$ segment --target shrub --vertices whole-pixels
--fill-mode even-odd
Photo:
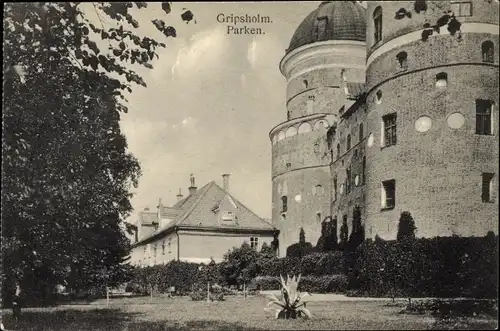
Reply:
[[[416,229],[415,222],[413,218],[409,212],[403,212],[400,217],[398,226],[397,239],[398,241],[409,240],[414,240],[415,238],[415,233]]]
[[[346,275],[331,275],[329,276],[307,276],[302,278],[301,287],[300,287],[302,291],[306,291],[312,293],[342,293],[346,291],[348,283],[348,279]]]
[[[381,240],[373,241],[369,240],[365,241],[356,252],[356,263],[350,276],[349,288],[364,291],[374,296],[400,296],[465,297],[486,298],[495,297],[497,292],[490,290],[498,287],[498,236],[489,235],[485,237],[438,237],[430,239],[424,238],[412,240],[386,242]]]
[[[339,274],[343,273],[344,269],[344,256],[342,252],[338,251],[326,253],[319,255],[322,257],[316,262],[315,269],[315,275],[317,276],[328,275]]]
[[[265,290],[263,291],[272,290],[279,290],[280,286],[279,277],[271,276],[257,276],[253,281],[253,282],[257,287],[260,290]]]

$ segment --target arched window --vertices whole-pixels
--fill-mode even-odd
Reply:
[[[340,144],[337,144],[337,159],[340,158]]]
[[[375,43],[379,42],[382,38],[382,9],[379,5],[374,11],[373,13],[374,31],[374,41]]]
[[[486,41],[482,43],[482,54],[483,62],[492,63],[494,62],[494,47],[493,42],[489,41]]]
[[[307,80],[303,80],[303,87],[307,89],[308,87],[308,81]]]
[[[364,138],[364,127],[362,123],[359,126],[359,141],[361,142]]]
[[[321,222],[321,213],[318,212],[317,215],[317,220],[320,224]]]
[[[297,133],[297,129],[293,126],[292,126],[288,128],[285,135],[287,138],[290,137],[295,136]]]
[[[298,129],[298,133],[300,134],[308,132],[310,132],[312,129],[311,125],[307,122],[305,122],[301,124]]]
[[[313,187],[313,193],[315,196],[319,196],[324,194],[324,191],[322,186],[320,185],[315,185],[317,186]]]
[[[282,206],[281,210],[282,212],[286,212],[287,210],[287,196],[282,196],[281,199]]]
[[[165,240],[163,240],[162,245],[162,255],[165,255]]]
[[[351,136],[350,133],[347,137],[346,147],[346,151],[349,151],[351,148]]]
[[[403,52],[398,53],[397,56],[396,56],[400,66],[400,69],[405,70],[407,69],[407,53],[403,51]]]
[[[436,88],[446,88],[447,86],[448,76],[447,78],[447,73],[441,72],[443,73],[438,73],[436,76]]]

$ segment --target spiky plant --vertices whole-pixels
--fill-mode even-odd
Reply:
[[[305,308],[306,301],[304,298],[311,295],[307,292],[300,293],[297,289],[301,277],[299,273],[298,277],[287,275],[287,279],[286,282],[280,274],[280,279],[282,288],[281,293],[281,300],[273,294],[266,295],[271,300],[268,304],[268,306],[275,305],[280,308],[275,308],[276,319],[295,319],[299,317],[311,318],[312,316],[308,309]],[[266,308],[266,310],[272,310],[272,308]]]

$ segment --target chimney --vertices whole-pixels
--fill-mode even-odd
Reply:
[[[231,175],[227,174],[223,174],[222,176],[223,180],[223,188],[225,191],[229,191],[229,176]]]
[[[182,200],[183,196],[181,192],[181,188],[179,188],[179,193],[175,196],[177,197],[177,201],[178,201]]]
[[[195,185],[195,178],[193,174],[191,174],[190,177],[190,187],[188,188],[189,190],[189,195],[193,195],[196,192],[197,188]]]

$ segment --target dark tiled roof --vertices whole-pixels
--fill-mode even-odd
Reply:
[[[343,40],[366,41],[366,25],[365,8],[355,1],[331,1],[324,2],[315,10],[306,17],[296,30],[290,42],[289,48],[285,51],[288,53],[299,47],[319,41],[334,40]],[[318,18],[327,17],[327,22],[324,36],[318,36],[317,29]]]

